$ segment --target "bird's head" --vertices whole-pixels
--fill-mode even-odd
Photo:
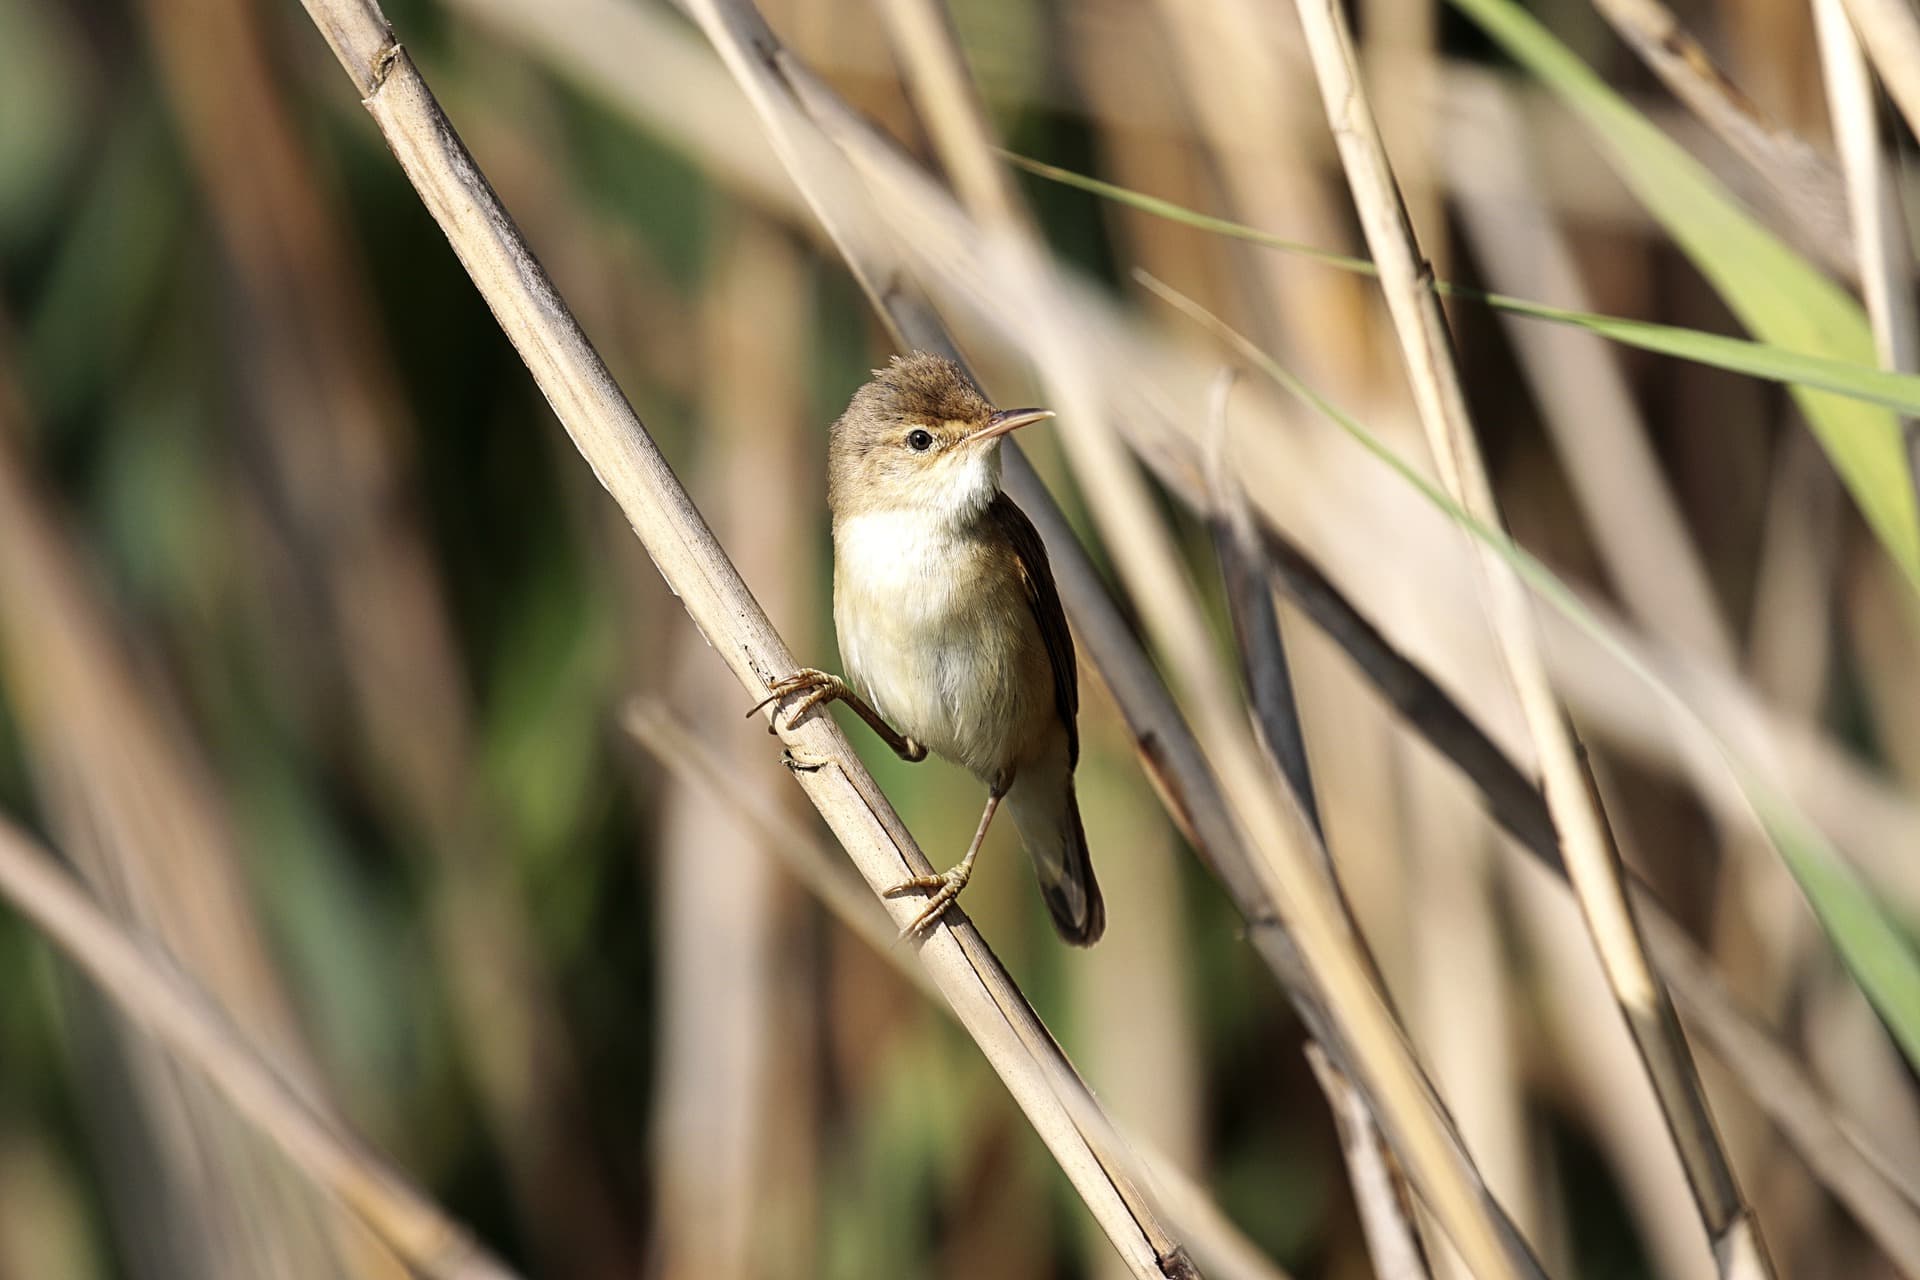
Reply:
[[[829,464],[829,504],[837,520],[872,511],[923,511],[961,525],[981,513],[998,492],[1000,473],[999,442],[1009,431],[1054,415],[1045,409],[996,410],[954,361],[930,353],[916,352],[893,360],[855,393],[848,407],[831,429]]]

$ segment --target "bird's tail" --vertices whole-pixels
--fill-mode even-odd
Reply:
[[[1074,791],[1072,773],[1063,753],[1053,767],[1023,768],[1007,795],[1007,805],[1035,867],[1040,888],[1058,933],[1070,944],[1089,947],[1101,937],[1105,926],[1104,902],[1095,878]]]

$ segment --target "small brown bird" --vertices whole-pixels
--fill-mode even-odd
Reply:
[[[943,875],[916,878],[888,891],[931,895],[907,935],[932,925],[965,887],[990,824],[1004,797],[1032,861],[1058,932],[1073,945],[1092,945],[1105,929],[1104,906],[1090,862],[1072,780],[1078,756],[1076,667],[1073,645],[1042,543],[1030,521],[1000,489],[1000,438],[1018,427],[1054,416],[1044,409],[995,410],[953,361],[918,351],[895,360],[858,390],[830,433],[829,494],[835,550],[834,624],[852,685],[828,673],[808,668],[775,684],[771,701],[803,694],[789,713],[789,725],[826,700],[843,700],[904,759],[918,762],[930,750],[971,770],[990,791],[977,831],[961,862]]]

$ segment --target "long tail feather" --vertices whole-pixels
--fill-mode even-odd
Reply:
[[[1104,904],[1094,873],[1073,786],[1071,770],[1062,757],[1058,768],[1024,771],[1008,794],[1007,802],[1035,868],[1039,886],[1059,935],[1069,944],[1089,947],[1101,937],[1106,924]]]

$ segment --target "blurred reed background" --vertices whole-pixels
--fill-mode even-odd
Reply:
[[[0,812],[63,856],[107,912],[204,988],[303,1100],[346,1122],[520,1275],[562,1277],[1117,1276],[1129,1272],[798,796],[764,727],[575,453],[300,7],[287,0],[0,0]],[[391,0],[386,16],[796,658],[832,669],[825,427],[894,342],[841,255],[931,300],[999,403],[1055,402],[1071,418],[1021,441],[1198,724],[1270,567],[1222,578],[1220,526],[1278,554],[1279,618],[1327,848],[1395,1009],[1491,1192],[1552,1277],[1760,1275],[1716,1257],[1575,899],[1502,828],[1418,693],[1373,675],[1300,593],[1306,563],[1459,708],[1528,796],[1541,759],[1487,617],[1473,539],[1430,499],[1145,286],[1136,269],[1219,315],[1424,471],[1436,475],[1379,285],[1323,263],[1002,165],[950,117],[909,0],[767,0],[788,76],[840,170],[807,169],[692,21],[643,0]],[[1467,401],[1506,524],[1592,611],[1537,609],[1547,667],[1585,745],[1735,1178],[1783,1277],[1920,1276],[1920,979],[1910,929],[1920,918],[1920,532],[1895,409],[1920,399],[1895,381],[1869,406],[1454,299],[1448,306]],[[1439,278],[1501,294],[1912,371],[1913,11],[1898,0],[1537,0],[1558,64],[1505,0],[1359,0],[1357,58],[1421,247]],[[1147,1165],[1172,1231],[1209,1276],[1467,1275],[1426,1212],[1409,1212],[1427,1256],[1398,1262],[1359,1212],[1347,1166],[1396,1182],[1361,1099],[1308,1064],[1305,1028],[1238,910],[1159,798],[1121,710],[1083,649],[1081,802],[1112,925],[1090,953],[1058,945],[1008,827],[993,837],[964,904]],[[64,964],[18,914],[0,916],[0,1280],[467,1274],[403,1257]],[[987,128],[1011,152],[1335,253],[1368,254],[1294,7],[1235,0],[964,0],[949,9]],[[905,766],[863,732],[856,747],[936,865],[958,858],[982,795],[950,765]],[[1151,575],[1156,545],[1177,552],[1178,590]],[[839,99],[900,145],[877,147]]]

